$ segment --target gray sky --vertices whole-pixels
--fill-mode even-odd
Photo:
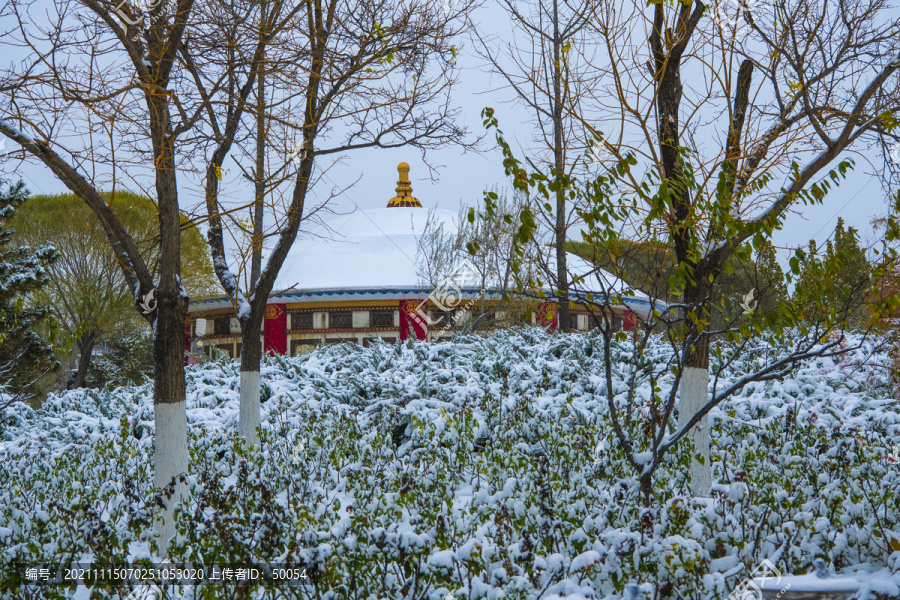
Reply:
[[[510,188],[503,171],[501,152],[494,146],[492,133],[483,141],[484,152],[463,152],[455,148],[428,151],[428,162],[442,166],[435,181],[428,180],[429,172],[416,150],[378,150],[355,153],[343,166],[328,175],[337,183],[361,178],[356,188],[348,192],[346,202],[365,208],[383,207],[388,199],[394,195],[397,163],[403,161],[410,163],[414,194],[427,207],[435,206],[456,211],[460,205],[480,206],[483,191],[494,186]],[[827,195],[824,204],[813,206],[798,205],[793,214],[787,217],[784,228],[773,236],[776,247],[793,248],[815,238],[820,245],[833,233],[838,217],[859,231],[862,241],[873,238],[871,220],[887,213],[887,196],[876,174],[883,161],[880,148],[873,148],[862,156],[853,155],[856,166],[846,181]],[[481,112],[486,105],[495,108],[502,129],[510,141],[529,142],[535,132],[528,122],[528,113],[509,103],[511,92],[501,89],[503,82],[488,71],[486,64],[474,51],[473,42],[467,42],[459,56],[462,75],[454,97],[463,114],[462,122],[475,135],[484,135]],[[482,29],[501,36],[509,35],[510,23],[505,13],[491,0],[476,12],[475,20]],[[786,249],[778,252],[781,262],[785,265],[792,252]],[[829,168],[836,166],[847,155],[839,158]],[[569,238],[580,239],[574,230]],[[873,74],[881,67],[872,65]],[[824,178],[827,169],[819,174]]]
[[[359,178],[359,182],[338,200],[335,207],[341,211],[351,210],[354,205],[364,208],[382,208],[393,195],[397,177],[396,164],[402,161],[409,162],[414,193],[426,207],[434,206],[455,211],[462,205],[480,205],[483,191],[495,187],[509,187],[503,172],[501,154],[494,146],[492,132],[484,141],[481,153],[453,148],[428,151],[428,161],[439,167],[436,180],[432,180],[419,152],[413,149],[356,151],[348,155],[328,173],[315,193],[319,198],[327,195],[331,187],[342,187]],[[777,246],[795,246],[813,238],[822,243],[831,234],[839,216],[859,231],[864,241],[871,231],[870,220],[886,213],[886,195],[873,173],[881,164],[880,149],[865,153],[868,160],[856,158],[856,168],[847,181],[827,196],[823,206],[801,207],[802,213],[789,216],[783,230],[774,235]],[[474,136],[484,134],[480,112],[486,106],[495,107],[503,130],[509,139],[528,142],[534,133],[525,113],[502,100],[511,98],[509,91],[496,91],[502,82],[489,74],[483,62],[474,52],[472,41],[464,41],[458,60],[461,68],[460,83],[452,99],[462,110],[462,122]],[[68,191],[45,167],[29,164],[14,171],[21,176],[33,193],[52,193]],[[475,21],[487,30],[489,24],[497,33],[509,35],[510,26],[504,14],[490,0],[475,13]],[[253,190],[245,183],[232,176],[223,182],[223,192],[233,198],[249,198]],[[12,161],[0,159],[0,174],[10,176]],[[782,262],[786,262],[787,252],[779,252]],[[224,165],[237,172],[232,162]]]

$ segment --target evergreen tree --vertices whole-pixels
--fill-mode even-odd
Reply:
[[[778,263],[774,246],[767,240],[757,253],[755,260],[756,274],[756,286],[758,301],[758,309],[766,313],[777,309],[780,302],[787,300],[789,296],[784,271]]]
[[[801,254],[800,259],[801,266],[793,297],[803,309],[802,319],[810,323],[816,322],[831,307],[840,307],[847,315],[847,324],[853,327],[866,327],[870,317],[867,294],[871,283],[872,267],[859,243],[858,234],[854,228],[845,228],[843,219],[839,218],[833,236],[826,244],[824,255],[820,258],[816,243],[811,239],[809,251]]]
[[[755,307],[754,311],[770,312],[778,308],[780,302],[788,298],[785,275],[777,261],[775,250],[771,243],[766,241],[753,260],[743,260],[736,255],[730,257],[724,270],[712,287],[711,298],[715,299],[710,310],[711,325],[713,329],[721,329],[746,318],[744,304],[746,298]],[[655,299],[670,303],[679,303],[684,299],[673,294],[668,279],[674,275],[676,264],[672,250],[661,240],[654,239],[641,243],[618,239],[616,247],[599,249],[584,242],[568,242],[568,250],[623,279],[632,287],[648,294]],[[752,289],[753,297],[747,298]]]
[[[133,385],[139,385],[148,380],[152,380],[153,367],[152,358],[152,340],[150,334],[145,332],[136,332],[128,335],[114,338],[104,343],[103,350],[94,360],[85,380],[86,387],[93,388],[101,388],[107,385],[114,387]]]
[[[784,272],[778,264],[774,247],[767,241],[757,251],[755,257],[743,259],[735,254],[729,258],[723,272],[716,280],[712,287],[710,296],[714,305],[710,310],[711,328],[716,329],[723,329],[750,318],[750,313],[763,314],[776,310],[780,302],[788,298]],[[749,313],[748,306],[753,309]]]
[[[826,245],[825,260],[835,273],[835,287],[831,294],[834,302],[850,302],[854,306],[847,322],[857,327],[865,327],[871,317],[866,296],[870,283],[872,268],[865,251],[860,245],[857,231],[853,228],[845,229],[843,219],[839,218],[836,226],[833,243],[830,239]]]
[[[24,246],[14,247],[10,243],[14,230],[8,226],[8,221],[14,217],[16,208],[26,201],[29,193],[21,181],[13,185],[0,181],[0,390],[15,394],[20,398],[33,396],[33,384],[44,374],[59,367],[52,355],[53,349],[34,329],[39,326],[47,315],[49,310],[47,306],[26,307],[25,296],[37,291],[48,282],[47,266],[59,258],[59,254],[51,244],[45,244],[35,248]]]
[[[584,242],[567,241],[567,251],[572,253],[592,263],[627,282],[630,286],[664,302],[680,302],[681,298],[673,294],[668,280],[675,272],[676,264],[672,250],[664,240],[653,238],[640,242],[619,238],[613,246],[601,247]]]
[[[810,240],[808,250],[799,249],[797,252],[800,268],[794,288],[793,299],[803,306],[811,305],[815,301],[817,294],[817,287],[824,278],[824,269],[821,259],[817,256],[818,252],[815,240]]]
[[[71,380],[66,372],[58,383],[74,388],[98,383],[132,380],[145,366],[136,369],[124,365],[122,374],[111,374],[108,360],[100,372],[109,378],[88,377],[96,346],[117,347],[148,335],[150,327],[134,307],[134,292],[130,289],[102,226],[85,203],[74,194],[34,195],[17,212],[15,220],[11,223],[15,230],[12,240],[18,245],[36,247],[51,241],[62,256],[48,270],[49,284],[31,296],[32,304],[51,306],[52,317],[71,342],[74,351],[63,359],[69,370],[75,367]],[[159,253],[159,241],[152,228],[158,221],[158,207],[152,199],[120,189],[114,193],[108,192],[100,194],[136,241],[139,252],[149,264],[155,264]],[[216,290],[214,273],[207,246],[196,226],[187,226],[188,217],[183,215],[181,220],[185,225],[181,233],[181,262],[185,290],[192,297],[212,294]]]

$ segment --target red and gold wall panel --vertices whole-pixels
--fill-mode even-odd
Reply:
[[[263,350],[264,354],[271,352],[277,354],[283,355],[287,354],[287,316],[285,304],[268,304],[266,307],[264,325],[264,345]]]

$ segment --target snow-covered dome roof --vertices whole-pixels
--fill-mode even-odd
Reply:
[[[398,167],[400,177],[395,197],[389,200],[386,208],[362,210],[339,216],[308,232],[301,233],[286,257],[269,299],[269,303],[290,302],[346,301],[427,298],[433,287],[424,278],[424,258],[419,247],[419,241],[431,219],[432,228],[443,226],[444,232],[452,235],[458,231],[459,214],[446,210],[423,208],[421,202],[412,195],[412,187],[407,177],[409,166],[402,162]],[[570,276],[584,277],[584,281],[569,289],[572,301],[584,300],[589,294],[599,301],[608,294],[620,294],[630,289],[626,283],[575,255],[567,253],[567,266]],[[624,304],[643,318],[649,313],[651,302],[648,296],[637,290],[623,299]],[[226,297],[193,300],[192,305],[201,310],[224,308],[230,303]],[[477,296],[480,292],[478,282],[462,283],[454,280],[454,285],[466,296]],[[501,286],[487,282],[488,294]]]
[[[423,208],[396,206],[389,208],[361,210],[334,219],[295,242],[284,263],[274,288],[276,292],[291,289],[307,291],[376,289],[393,290],[415,290],[424,289],[417,270],[417,241],[424,230],[430,212],[437,223],[443,223],[446,231],[455,231],[457,214],[446,210],[427,210]]]
[[[386,208],[360,210],[335,218],[298,239],[289,252],[273,290],[275,296],[291,293],[374,291],[428,294],[432,290],[421,275],[423,271],[418,241],[431,217],[433,227],[443,225],[445,233],[457,232],[459,215],[447,210],[422,208],[420,201],[413,196],[406,162],[398,165],[399,177],[396,197],[389,200]],[[567,264],[570,274],[586,277],[573,291],[573,300],[586,294],[599,295],[622,292],[629,289],[626,283],[575,255],[568,253]],[[650,298],[635,290],[635,295],[627,298],[625,304],[644,318],[648,312]],[[474,286],[459,286],[464,289],[478,290]]]

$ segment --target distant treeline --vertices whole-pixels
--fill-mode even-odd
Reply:
[[[780,302],[792,297],[806,308],[806,319],[815,319],[817,304],[842,301],[848,293],[859,293],[858,305],[851,318],[854,326],[864,326],[868,319],[865,294],[859,294],[871,276],[871,266],[853,228],[845,228],[844,221],[840,219],[823,252],[811,240],[808,251],[801,252],[799,276],[795,280],[793,295],[789,293],[785,272],[778,263],[775,249],[768,241],[747,261],[733,255],[713,285],[710,317],[712,328],[717,329],[742,318],[744,311],[742,304],[750,291],[754,290],[755,309],[764,313],[775,310]],[[664,240],[653,239],[640,242],[620,240],[615,247],[599,248],[584,242],[568,241],[567,250],[623,279],[631,286],[667,303],[681,303],[681,297],[674,293],[669,279],[675,274],[676,263],[673,248]]]

